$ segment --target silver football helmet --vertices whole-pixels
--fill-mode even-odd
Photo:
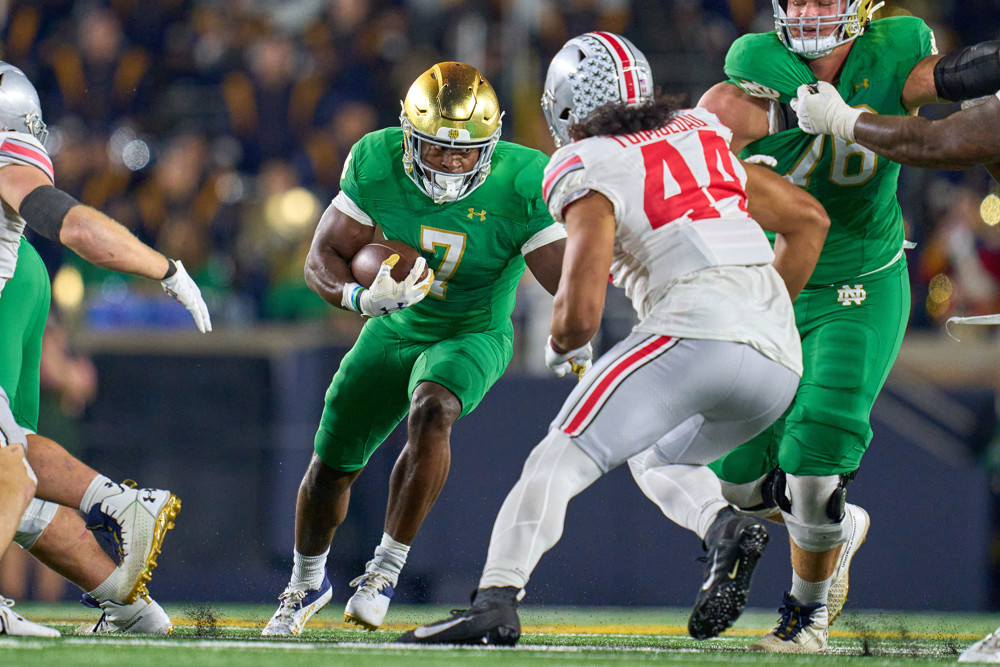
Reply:
[[[34,87],[21,70],[10,64],[0,60],[0,129],[26,133],[31,135],[44,145],[48,135],[45,123],[42,120],[42,114],[38,95]]]
[[[790,18],[782,8],[779,0],[772,0],[776,29],[780,38],[789,50],[808,59],[818,58],[832,52],[836,47],[854,40],[864,32],[876,11],[886,3],[873,0],[837,0],[837,12],[827,16],[798,17]],[[832,27],[834,29],[828,35],[819,35]]]
[[[557,147],[570,143],[569,128],[584,119],[598,107],[611,103],[618,103],[633,107],[653,101],[653,86],[651,69],[645,56],[627,39],[619,35],[606,32],[590,32],[569,40],[551,61],[547,72],[541,104],[546,121]]]

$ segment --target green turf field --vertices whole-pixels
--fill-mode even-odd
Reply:
[[[59,628],[65,637],[58,639],[0,638],[0,664],[4,667],[96,665],[137,666],[322,665],[388,665],[396,667],[415,665],[623,665],[638,664],[845,665],[909,665],[954,664],[959,651],[996,627],[1000,620],[996,615],[846,611],[832,628],[829,655],[802,657],[748,653],[743,648],[772,625],[777,615],[765,610],[748,610],[732,630],[716,640],[696,641],[686,636],[687,609],[658,609],[521,607],[524,635],[516,649],[416,647],[397,646],[390,642],[403,630],[447,616],[448,607],[393,606],[387,619],[388,629],[372,633],[351,629],[339,621],[340,608],[333,604],[313,619],[301,639],[260,639],[259,632],[274,609],[255,605],[163,605],[177,627],[170,637],[131,636],[111,637],[73,636],[79,623],[96,621],[97,613],[78,605],[37,605],[22,603],[15,608],[29,618]]]

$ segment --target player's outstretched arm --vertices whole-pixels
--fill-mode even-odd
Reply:
[[[765,167],[743,161],[747,174],[747,190],[749,212],[763,229],[777,233],[774,266],[784,281],[792,300],[796,297],[807,283],[822,250],[830,223],[828,215],[820,202],[804,190],[792,185],[776,173]]]
[[[316,229],[312,243],[305,262],[305,281],[310,288],[328,303],[342,309],[351,310],[343,304],[344,286],[356,282],[350,268],[350,261],[363,246],[371,242],[374,237],[374,227],[360,223],[331,204],[322,215]]]
[[[892,160],[913,166],[958,169],[981,163],[994,163],[1000,161],[1000,100],[995,96],[984,103],[958,112],[938,121],[930,121],[924,118],[888,117],[865,113],[860,116],[854,128],[855,140]]]
[[[103,268],[160,281],[165,291],[188,309],[200,331],[204,333],[212,330],[209,313],[198,288],[179,261],[170,260],[138,239],[126,228],[100,211],[80,203],[64,192],[54,187],[45,173],[34,167],[8,164],[0,173],[0,197],[17,211],[29,227],[47,238],[59,241],[87,261]]]

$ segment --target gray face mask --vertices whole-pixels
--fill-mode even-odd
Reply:
[[[787,48],[807,59],[819,58],[832,52],[836,47],[851,41],[863,33],[874,13],[883,6],[884,2],[873,3],[873,0],[839,0],[836,13],[824,16],[798,17],[790,18],[777,0],[772,0],[776,29]]]
[[[30,134],[44,145],[48,135],[46,126],[42,119],[42,114],[38,95],[34,87],[22,71],[8,63],[0,61],[0,128]]]

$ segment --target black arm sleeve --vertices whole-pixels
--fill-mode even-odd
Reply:
[[[943,56],[936,64],[934,70],[934,78],[937,94],[942,100],[961,101],[993,94],[1000,88],[1000,41],[995,40],[980,43]]]
[[[61,228],[65,217],[69,210],[80,203],[74,198],[60,189],[50,185],[44,185],[36,188],[24,197],[19,208],[19,214],[34,231],[51,240],[58,241]]]

